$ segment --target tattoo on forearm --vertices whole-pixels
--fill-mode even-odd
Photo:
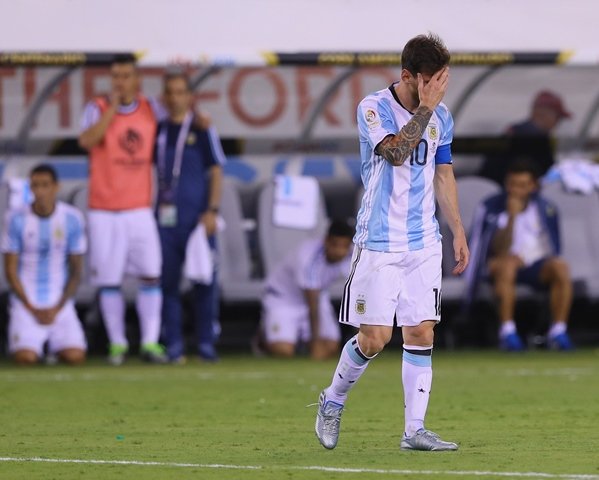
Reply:
[[[407,159],[422,137],[433,112],[427,107],[421,106],[415,112],[412,118],[401,130],[397,135],[388,137],[383,140],[377,149],[377,153],[394,166],[401,166]]]

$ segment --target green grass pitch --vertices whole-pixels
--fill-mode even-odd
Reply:
[[[372,364],[352,392],[343,418],[339,446],[331,452],[320,447],[313,432],[316,408],[305,406],[316,401],[320,389],[329,382],[335,362],[317,363],[304,359],[281,361],[226,355],[218,365],[191,363],[185,366],[147,366],[132,360],[121,368],[108,367],[98,358],[81,368],[55,367],[17,368],[7,363],[0,364],[0,479],[162,479],[392,479],[526,478],[599,479],[599,351],[589,350],[568,354],[540,352],[509,356],[498,352],[435,352],[433,389],[426,425],[461,446],[458,452],[401,452],[398,446],[403,427],[400,351],[384,351]],[[58,463],[63,460],[78,460],[84,463]]]

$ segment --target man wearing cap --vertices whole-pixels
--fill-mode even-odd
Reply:
[[[486,161],[481,170],[480,175],[495,180],[498,184],[503,184],[508,166],[512,160],[520,158],[527,158],[535,164],[541,176],[545,174],[554,163],[554,148],[552,134],[562,120],[571,118],[571,113],[566,109],[560,96],[550,90],[543,90],[538,92],[533,101],[529,118],[521,122],[513,124],[507,128],[506,134],[511,140],[508,152],[504,154],[491,156]]]

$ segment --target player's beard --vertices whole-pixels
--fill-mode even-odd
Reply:
[[[418,88],[417,84],[415,85],[412,84],[408,90],[412,98],[414,105],[418,106],[420,102]]]
[[[419,105],[420,104],[420,100],[418,90],[417,90],[413,93],[412,97],[415,105]]]

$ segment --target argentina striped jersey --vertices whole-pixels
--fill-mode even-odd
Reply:
[[[329,264],[326,258],[324,240],[319,238],[306,240],[296,249],[290,252],[268,276],[266,280],[266,292],[279,297],[290,305],[305,305],[304,290],[327,290],[336,280],[345,276],[349,271],[351,255],[339,262]]]
[[[61,298],[64,287],[68,279],[68,255],[81,255],[85,253],[87,245],[83,215],[75,208],[62,202],[57,202],[54,212],[48,217],[40,217],[33,212],[30,206],[7,212],[1,243],[1,249],[3,253],[19,254],[19,277],[29,301],[37,308],[47,308],[55,306]]]
[[[453,120],[446,106],[442,103],[436,108],[418,145],[402,166],[396,168],[374,152],[376,147],[387,135],[396,135],[411,119],[414,114],[403,107],[392,86],[369,95],[360,102],[357,112],[361,159],[361,176],[365,191],[358,214],[354,243],[362,248],[378,251],[395,252],[418,250],[433,245],[441,239],[438,223],[435,217],[435,199],[433,182],[436,164],[451,164],[451,144],[453,136]]]

